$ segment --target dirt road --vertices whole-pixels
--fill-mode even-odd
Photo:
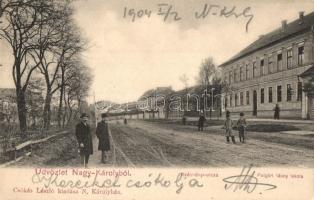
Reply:
[[[310,167],[314,167],[314,137],[288,134],[274,133],[247,133],[248,138],[246,144],[236,143],[238,144],[226,143],[223,130],[216,126],[207,126],[204,132],[198,132],[195,126],[190,125],[186,126],[174,123],[131,120],[128,125],[111,123],[111,149],[109,161],[105,164],[100,163],[101,153],[98,149],[98,139],[94,136],[94,154],[90,157],[89,168],[110,167],[240,167],[251,164],[255,166],[263,166]],[[16,166],[43,166],[76,167],[82,166],[79,161],[75,137],[72,135],[51,142],[33,147],[32,155],[14,164]]]
[[[217,129],[217,127],[209,128],[203,132],[197,132],[194,127],[184,127],[179,125],[155,123],[134,120],[136,121],[130,121],[128,125],[116,124],[111,124],[112,147],[111,156],[108,166],[148,167],[206,167],[220,167],[241,166],[249,164],[253,164],[256,166],[279,166],[310,167],[314,167],[314,152],[313,148],[307,148],[308,144],[304,146],[283,143],[281,145],[280,138],[275,142],[266,141],[264,136],[249,138],[245,144],[238,143],[234,144],[225,142],[225,138],[222,130]],[[95,159],[94,155],[90,165],[99,165],[99,158]],[[313,143],[313,138],[310,137],[303,139]],[[294,137],[300,141],[300,136],[293,136],[289,135],[290,139]]]

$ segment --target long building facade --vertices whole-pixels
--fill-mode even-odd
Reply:
[[[298,19],[290,23],[284,20],[279,28],[267,34],[260,36],[257,40],[220,66],[222,71],[225,88],[222,97],[223,106],[222,111],[228,110],[232,113],[244,112],[247,116],[253,116],[265,118],[273,117],[274,113],[273,109],[277,103],[280,108],[280,116],[283,118],[302,118],[304,119],[313,118],[314,114],[314,95],[310,92],[305,92],[303,88],[307,81],[314,77],[314,12],[307,15],[300,11]]]

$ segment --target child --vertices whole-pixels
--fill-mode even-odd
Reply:
[[[231,119],[230,118],[230,114],[227,114],[226,116],[226,120],[224,126],[226,133],[226,139],[228,143],[230,142],[229,137],[233,138],[232,139],[232,141],[235,145],[235,138],[232,131],[233,124]]]
[[[240,114],[240,118],[237,122],[237,126],[239,131],[239,136],[240,142],[245,143],[245,136],[244,138],[245,130],[247,125],[246,120],[244,117],[244,113],[241,112]]]
[[[198,124],[198,131],[203,131],[204,125],[204,121],[205,123],[206,119],[203,113],[204,112],[201,112],[199,117]]]

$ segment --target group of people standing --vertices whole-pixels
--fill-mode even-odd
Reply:
[[[244,113],[241,112],[240,114],[240,118],[237,120],[236,124],[231,120],[230,115],[230,111],[227,111],[226,114],[226,120],[225,120],[223,128],[225,129],[226,136],[226,140],[229,144],[231,138],[231,140],[234,144],[236,143],[234,134],[233,129],[235,127],[238,129],[239,133],[239,138],[240,142],[245,143],[245,134],[247,125],[246,120],[244,116]],[[206,119],[203,112],[200,112],[199,118],[198,121],[198,131],[203,131],[204,127],[204,122],[205,124]]]
[[[92,137],[90,125],[88,123],[89,118],[87,114],[83,113],[80,117],[80,122],[76,125],[75,132],[79,148],[79,153],[81,160],[81,161],[85,168],[89,167],[88,166],[89,158],[93,153],[93,141],[92,143],[93,138]],[[102,120],[97,124],[96,131],[96,135],[99,141],[98,148],[98,150],[102,152],[101,159],[101,163],[105,163],[108,162],[110,147],[109,125],[107,121],[107,117],[108,117],[106,113],[101,114]]]
[[[240,118],[237,120],[236,124],[234,124],[230,117],[230,113],[228,110],[226,113],[226,119],[224,125],[224,127],[226,135],[226,140],[229,144],[230,140],[231,139],[234,144],[236,143],[235,138],[235,136],[233,132],[233,128],[236,127],[237,127],[239,134],[239,141],[243,143],[245,143],[245,134],[247,125],[246,120],[244,116],[244,113],[241,112],[240,114]]]

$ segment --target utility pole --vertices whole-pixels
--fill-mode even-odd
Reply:
[[[157,109],[157,101],[156,100],[157,96],[156,92],[157,94],[157,86],[154,90],[154,94],[153,101],[154,105],[153,103],[153,119],[155,119],[155,113]]]
[[[0,18],[2,14],[2,8],[0,7]],[[0,67],[2,67],[3,65],[0,63]],[[4,22],[0,21],[0,24]],[[2,40],[2,38],[0,37],[0,40]],[[1,6],[1,5],[0,5]]]
[[[96,128],[97,126],[97,114],[96,101],[95,90],[94,92],[94,110],[95,124]]]

